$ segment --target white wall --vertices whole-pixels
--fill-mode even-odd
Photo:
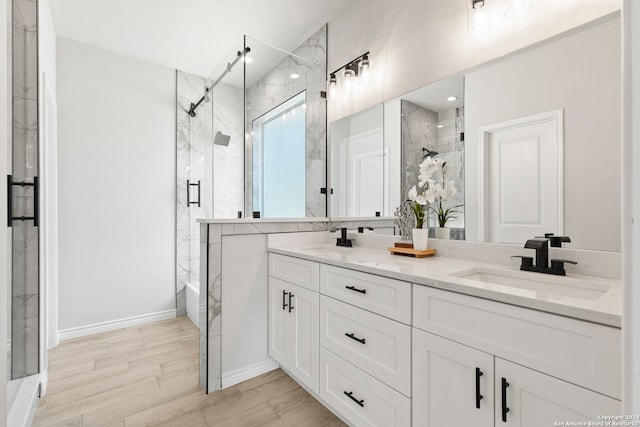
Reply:
[[[335,19],[329,22],[328,41],[328,70],[332,71],[365,52],[370,51],[372,85],[366,89],[343,97],[339,101],[329,100],[329,122],[448,76],[457,73],[566,31],[579,25],[620,9],[621,0],[536,0],[534,7],[527,17],[521,21],[497,20],[488,36],[484,38],[473,37],[468,34],[466,9],[469,2],[465,0],[358,0]],[[504,1],[496,0],[486,4],[503,5]]]
[[[0,186],[0,350],[0,397],[0,427],[4,427],[6,423],[7,405],[7,356],[6,352],[7,328],[7,294],[9,285],[8,266],[9,246],[7,228],[7,205],[6,186]],[[8,138],[9,134],[8,111],[10,103],[8,89],[9,71],[8,32],[10,27],[8,23],[8,2],[2,1],[0,5],[0,176],[4,180],[8,172]]]
[[[222,236],[222,313],[221,322],[222,355],[221,362],[223,387],[228,385],[229,377],[258,364],[271,362],[268,352],[268,270],[267,237],[264,233],[255,235]]]
[[[640,229],[635,222],[640,212],[640,124],[637,120],[640,110],[640,7],[636,0],[625,0],[623,12],[624,45],[623,92],[623,173],[623,279],[624,289],[623,326],[623,414],[640,414],[640,334],[638,330],[640,326],[640,267],[637,260],[640,255]]]
[[[60,330],[175,309],[175,70],[153,65],[59,37],[57,42],[59,213],[59,324]]]
[[[481,127],[559,109],[564,111],[564,233],[572,238],[571,248],[613,251],[621,251],[620,208],[621,204],[620,175],[621,141],[620,18],[612,15],[596,25],[589,26],[583,30],[518,54],[465,74],[465,181],[466,239],[471,240],[482,240],[480,233],[480,199],[481,181],[479,160],[481,141],[479,131]]]

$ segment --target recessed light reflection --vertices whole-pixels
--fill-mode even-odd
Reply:
[[[455,96],[449,96],[447,99],[447,101],[452,102],[457,100],[458,98]]]
[[[300,75],[296,73],[292,73],[290,76],[291,79],[295,79],[294,80],[299,78],[300,76]]]

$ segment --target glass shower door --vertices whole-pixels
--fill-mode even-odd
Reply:
[[[36,3],[26,0],[14,0],[12,9],[13,21],[12,44],[12,116],[11,175],[7,177],[7,182],[11,247],[10,330],[8,334],[10,341],[10,379],[19,379],[39,372],[39,293],[38,168],[38,88]]]

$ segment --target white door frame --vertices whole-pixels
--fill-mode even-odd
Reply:
[[[41,169],[39,173],[42,178],[41,204],[42,208],[42,218],[40,231],[41,265],[41,301],[45,301],[41,306],[41,351],[45,353],[41,355],[41,361],[46,361],[46,349],[56,347],[59,343],[58,322],[58,255],[57,174],[57,105],[55,97],[51,91],[51,86],[47,73],[42,73],[42,84],[41,137]],[[40,368],[43,373],[46,369],[46,364]]]
[[[557,182],[557,189],[558,199],[556,204],[559,223],[557,232],[561,235],[564,233],[564,175],[563,170],[564,162],[563,155],[564,151],[563,130],[563,108],[551,111],[519,118],[485,126],[479,128],[479,139],[480,143],[478,175],[478,181],[480,184],[479,210],[480,220],[480,235],[485,242],[489,242],[490,224],[489,212],[490,206],[488,198],[489,193],[488,164],[489,142],[491,134],[497,132],[543,122],[552,121],[556,122],[557,154],[557,162],[556,167],[558,179]]]

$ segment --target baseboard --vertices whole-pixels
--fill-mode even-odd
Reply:
[[[255,377],[265,373],[279,368],[279,364],[272,359],[268,359],[248,366],[243,368],[224,373],[223,371],[221,380],[223,389]]]
[[[61,341],[69,339],[128,327],[163,320],[174,318],[176,317],[176,309],[172,309],[170,310],[125,318],[78,327],[61,330],[59,330],[59,340]]]
[[[195,326],[199,328],[199,323],[198,319],[194,319],[194,318],[188,311],[187,313],[187,317],[193,322]]]

